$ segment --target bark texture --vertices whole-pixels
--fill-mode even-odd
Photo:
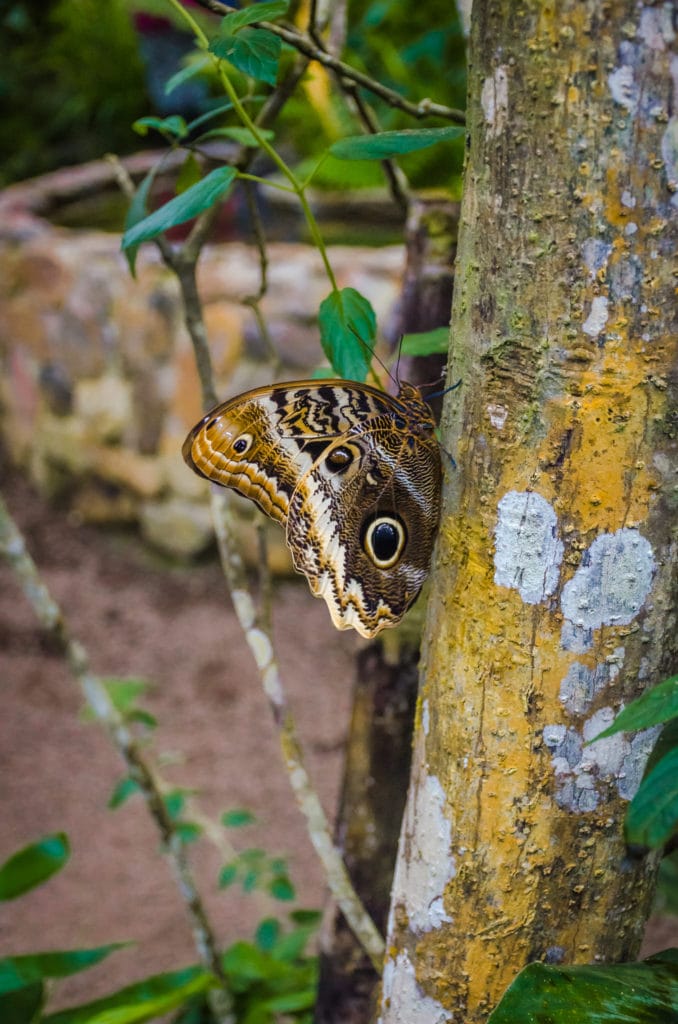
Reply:
[[[342,792],[335,837],[356,890],[381,933],[385,931],[393,871],[410,767],[412,727],[417,687],[418,646],[413,644],[398,652],[398,658],[391,663],[386,660],[384,643],[379,639],[358,653],[357,676]],[[315,1011],[315,1024],[363,1024],[372,1018],[378,975],[339,910],[335,909],[322,941],[319,993]]]
[[[638,951],[653,884],[655,858],[631,859],[625,848],[622,823],[654,736],[621,736],[586,747],[623,704],[677,668],[675,528],[678,521],[675,284],[678,125],[671,73],[675,5],[631,2],[475,0],[471,44],[469,138],[452,322],[450,382],[462,377],[463,387],[449,396],[442,443],[455,455],[459,469],[449,472],[429,608],[411,781],[394,883],[381,1013],[383,1024],[483,1021],[517,972],[529,961],[584,962],[630,960]]]

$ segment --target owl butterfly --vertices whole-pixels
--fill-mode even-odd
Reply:
[[[342,380],[319,381],[305,380],[258,388],[235,397],[211,410],[191,431],[182,447],[185,461],[198,475],[242,493],[283,526],[296,569],[306,576],[313,594],[326,600],[334,625],[340,629],[353,627],[364,637],[373,637],[384,627],[396,625],[416,598],[426,577],[440,514],[441,458],[431,411],[416,387],[401,382],[396,398],[365,384]]]

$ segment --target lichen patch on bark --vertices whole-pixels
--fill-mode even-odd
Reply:
[[[608,784],[612,784],[623,799],[630,800],[638,789],[647,759],[658,734],[659,727],[642,731],[632,739],[621,733],[597,741],[585,746],[612,723],[616,713],[612,707],[605,706],[594,713],[584,724],[582,729],[556,724],[546,726],[543,731],[544,744],[550,752],[556,784],[555,797],[558,806],[571,812],[582,813],[594,811],[605,797]]]
[[[446,886],[456,873],[455,860],[451,852],[451,824],[445,810],[445,794],[439,779],[434,774],[426,774],[418,785],[411,790],[405,812],[400,842],[402,848],[393,883],[392,907],[405,912],[410,930],[416,934],[426,933],[451,920],[444,907],[443,899]]]
[[[611,533],[603,533],[596,538],[585,553],[580,566],[572,578],[564,585],[561,597],[561,606],[567,627],[563,634],[564,646],[571,649],[592,643],[592,631],[603,625],[621,626],[629,624],[638,615],[650,591],[656,566],[652,545],[635,529],[623,528]]]
[[[540,494],[529,492],[508,491],[501,499],[498,506],[498,515],[495,533],[494,580],[496,585],[517,589],[525,603],[534,604],[544,601],[556,589],[563,552],[563,544],[558,535],[557,517],[551,505]]]
[[[425,994],[416,982],[415,968],[405,950],[393,958],[386,959],[383,973],[382,1008],[388,1009],[392,1004],[397,1007],[396,1015],[388,1018],[407,1024],[444,1024],[453,1017],[437,1000]],[[383,1024],[384,1018],[381,1014],[377,1024]]]

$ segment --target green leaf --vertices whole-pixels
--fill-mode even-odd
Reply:
[[[435,354],[446,354],[449,346],[449,327],[441,327],[428,331],[404,335],[400,349],[400,354],[411,356],[425,356]]]
[[[63,832],[46,836],[35,844],[27,845],[12,856],[0,867],[0,900],[10,900],[18,897],[44,882],[61,869],[67,861],[70,855],[68,837]]]
[[[185,821],[175,824],[175,832],[182,843],[187,844],[193,843],[199,839],[203,831],[201,826],[196,823]]]
[[[0,996],[0,1021],[4,1024],[36,1024],[41,1019],[40,1012],[44,1003],[45,991],[42,982],[38,982]]]
[[[261,876],[261,871],[256,868],[250,868],[245,871],[242,880],[242,887],[245,892],[251,892],[256,888]]]
[[[268,890],[273,897],[281,901],[288,901],[295,898],[295,890],[291,882],[287,876],[281,875],[276,877],[269,883]]]
[[[235,126],[212,129],[204,133],[200,137],[200,141],[212,138],[226,138],[235,141],[240,145],[252,148],[259,147],[259,142],[251,131],[247,128]],[[274,140],[275,134],[273,131],[266,129],[258,129],[260,136],[268,141]]]
[[[634,731],[647,728],[654,725],[665,722],[678,716],[678,676],[673,676],[647,691],[639,698],[623,709],[617,716],[611,726],[596,736],[590,743],[622,731]]]
[[[47,978],[63,978],[87,969],[99,963],[113,952],[128,944],[122,943],[115,943],[96,948],[33,954],[0,959],[0,994],[17,990]]]
[[[281,932],[281,926],[279,921],[275,918],[268,918],[261,921],[256,930],[255,937],[255,943],[263,952],[269,952],[273,949],[277,942]]]
[[[223,955],[222,964],[231,981],[243,988],[243,983],[247,982],[285,978],[289,976],[289,966],[277,962],[270,956],[251,943],[244,941],[238,941],[228,948]]]
[[[109,809],[116,809],[124,803],[133,795],[141,791],[138,783],[133,779],[127,776],[119,780],[116,784],[107,804]]]
[[[290,912],[289,916],[292,921],[301,926],[319,927],[322,919],[322,913],[317,910],[312,910],[299,908]]]
[[[256,819],[254,815],[247,809],[243,808],[234,808],[222,814],[221,819],[222,824],[227,828],[240,827],[255,823]]]
[[[164,795],[163,800],[168,815],[173,822],[179,817],[183,810],[186,798],[186,791],[179,789],[175,789]]]
[[[142,136],[146,136],[150,128],[156,130],[166,137],[168,136],[178,139],[184,138],[187,134],[187,126],[184,118],[179,115],[172,115],[162,119],[150,116],[141,118],[135,121],[132,125],[133,130]]]
[[[678,746],[678,718],[671,720],[663,726],[649,756],[645,766],[644,775],[647,776],[665,755]]]
[[[224,34],[229,33],[234,34],[247,25],[266,20],[272,21],[286,13],[288,6],[287,0],[270,0],[270,2],[255,3],[245,8],[228,14],[223,18],[220,31]]]
[[[279,1013],[289,1013],[309,1008],[314,1006],[317,996],[317,989],[315,987],[303,989],[304,990],[277,995],[265,1000],[265,1006],[267,1010]]]
[[[646,962],[599,966],[580,966],[558,967],[537,963],[531,964],[520,972],[488,1019],[488,1024],[512,1024],[542,1021],[549,1024],[665,1024],[678,1021],[678,963],[659,957]]]
[[[128,721],[141,723],[149,729],[157,728],[157,719],[148,712],[140,708],[135,708],[126,715]]]
[[[445,127],[428,129],[410,129],[382,132],[377,134],[348,137],[337,141],[330,148],[329,152],[336,158],[350,160],[382,160],[427,148],[440,142],[457,138],[463,135],[466,130],[462,127]]]
[[[337,375],[344,378],[363,381],[369,368],[376,331],[376,318],[370,302],[353,288],[345,288],[339,291],[333,291],[321,304],[319,311],[319,322],[322,348]]]
[[[125,221],[125,231],[130,229],[147,216],[150,191],[159,168],[159,163],[149,171],[138,187],[128,209]],[[125,253],[131,275],[135,277],[136,258],[138,251],[138,245],[128,247]]]
[[[144,695],[148,687],[148,681],[137,678],[106,678],[102,681],[115,708],[123,715],[129,711],[140,697]]]
[[[43,1018],[42,1024],[139,1024],[166,1013],[184,1004],[191,996],[204,991],[215,984],[215,979],[197,966],[182,970],[153,976],[93,1002],[61,1011]]]
[[[235,862],[231,862],[223,867],[220,872],[218,879],[218,884],[219,888],[226,888],[232,884],[236,880],[238,872],[238,867]]]
[[[188,190],[187,189],[200,181],[201,177],[201,171],[200,166],[193,152],[189,152],[182,165],[176,181],[176,192],[178,196]]]
[[[199,182],[171,200],[126,231],[122,240],[122,249],[126,250],[152,238],[171,228],[194,218],[223,198],[230,188],[237,173],[233,167],[224,167],[215,169]]]
[[[663,845],[678,829],[678,748],[675,748],[660,760],[653,769],[643,780],[628,809],[625,825],[626,835],[628,843],[655,848]]]
[[[317,930],[319,925],[319,921],[314,923],[298,927],[281,937],[275,947],[273,954],[276,959],[287,962],[294,962],[299,959],[302,955],[306,945],[311,937]]]
[[[245,28],[236,35],[221,36],[210,43],[210,51],[220,58],[226,60],[243,73],[255,79],[264,81],[274,86],[276,82],[281,46],[281,39],[269,31],[261,29]]]
[[[174,89],[200,74],[213,64],[208,56],[200,55],[169,78],[165,85],[164,89],[165,95],[169,95]]]

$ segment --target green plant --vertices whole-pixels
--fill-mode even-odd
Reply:
[[[50,1014],[47,1005],[51,990],[58,980],[89,969],[129,943],[117,942],[94,948],[63,950],[8,956],[0,959],[0,1018],[4,1024],[92,1024],[110,1019],[119,1024],[137,1024],[174,1011],[177,1023],[188,1024],[192,1020],[213,1020],[206,994],[220,983],[216,977],[198,965],[151,976],[96,1000]],[[273,1024],[280,1012],[301,1024],[310,1022],[309,1010],[313,1006],[317,981],[317,959],[305,950],[318,925],[320,915],[314,911],[295,910],[290,913],[287,926],[272,916],[260,922],[252,941],[237,941],[220,956],[223,973],[233,998],[236,1020],[245,1024]],[[44,837],[18,851],[0,867],[0,901],[14,900],[42,884],[65,867],[71,853],[67,835],[59,833]]]
[[[364,381],[369,369],[376,336],[376,319],[368,300],[353,288],[338,288],[324,241],[308,199],[308,189],[316,172],[329,156],[341,161],[385,162],[463,136],[463,128],[449,127],[381,132],[340,139],[321,155],[314,168],[302,178],[285,160],[261,118],[249,105],[254,98],[253,86],[242,96],[236,87],[240,75],[272,86],[277,79],[282,51],[281,37],[259,22],[272,23],[287,11],[287,0],[273,0],[224,15],[217,33],[209,37],[199,23],[179,7],[192,27],[199,47],[209,58],[219,77],[228,103],[188,124],[176,115],[161,120],[145,118],[137,122],[137,129],[145,133],[151,128],[160,132],[173,148],[189,150],[185,166],[190,168],[190,184],[162,206],[148,213],[148,197],[159,168],[153,168],[137,191],[129,211],[122,244],[133,272],[139,244],[157,238],[171,229],[210,212],[223,202],[237,182],[248,182],[293,193],[300,203],[310,236],[322,256],[331,290],[320,306],[318,319],[322,349],[336,375]],[[195,180],[196,166],[193,155],[206,140],[219,134],[237,139],[246,150],[259,149],[277,170],[278,178],[262,177],[242,169],[243,160],[220,167]],[[236,117],[236,125],[221,122]]]
[[[104,5],[91,0],[59,0],[45,4],[34,0],[15,0],[2,6],[0,21],[0,151],[4,154],[0,175],[0,186],[21,178],[30,177],[61,165],[90,159],[112,149],[126,153],[136,144],[128,125],[145,100],[146,92],[142,63],[126,0],[112,0]]]

